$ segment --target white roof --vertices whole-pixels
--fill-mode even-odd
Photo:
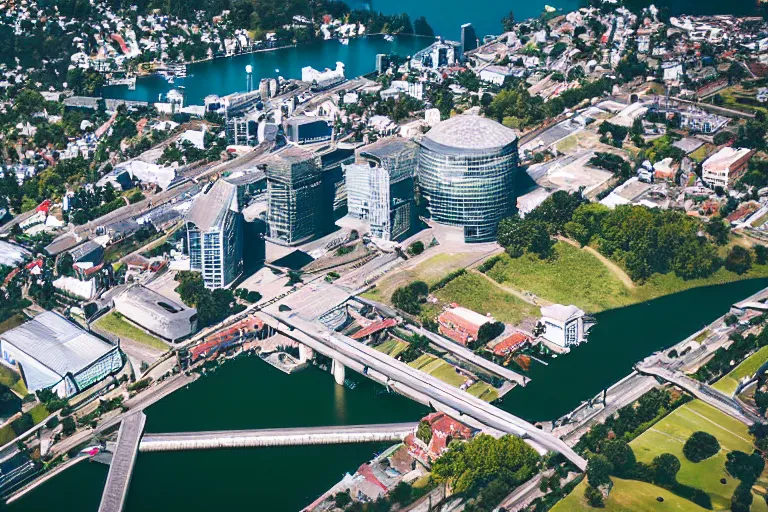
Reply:
[[[463,307],[454,307],[448,309],[448,311],[460,317],[466,321],[479,326],[483,325],[486,323],[494,321],[492,317],[488,317]]]
[[[0,241],[0,265],[15,266],[31,254],[26,249],[11,243],[4,241]]]
[[[87,300],[89,300],[95,296],[96,292],[96,285],[93,279],[86,281],[81,281],[75,278],[67,276],[63,276],[53,281],[53,286],[69,293]]]
[[[116,348],[82,329],[54,312],[46,311],[25,323],[0,335],[3,343],[21,353],[16,355],[16,360],[22,354],[37,361],[44,368],[37,368],[33,365],[23,365],[22,369],[30,389],[40,389],[55,384],[69,372],[74,375]],[[51,373],[58,375],[59,379],[53,379]]]
[[[542,317],[546,317],[564,323],[570,320],[585,315],[584,311],[573,305],[568,305],[568,306],[557,304],[541,307],[541,311]]]

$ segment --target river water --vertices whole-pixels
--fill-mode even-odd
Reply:
[[[139,454],[126,506],[127,512],[212,510],[237,510],[294,511],[311,502],[341,478],[344,472],[351,472],[385,447],[378,444]],[[313,367],[290,377],[254,357],[237,359],[149,408],[146,432],[158,432],[330,425],[416,421],[429,410],[403,397],[383,394],[380,386],[350,372],[358,384],[354,390],[335,385],[331,376]],[[730,305],[768,286],[768,279],[758,279],[690,290],[637,305],[600,313],[589,342],[550,362],[548,366],[534,363],[529,374],[533,380],[526,388],[518,388],[506,395],[500,407],[531,421],[557,418],[629,373],[633,363],[659,349],[671,346],[726,312]],[[84,461],[13,504],[12,512],[48,511],[52,500],[73,505],[71,510],[96,511],[108,467]]]

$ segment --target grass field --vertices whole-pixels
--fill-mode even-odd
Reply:
[[[95,326],[105,330],[119,337],[127,338],[164,352],[168,350],[169,346],[159,339],[149,334],[130,323],[124,319],[117,313],[111,312],[96,321]]]
[[[679,497],[664,489],[648,483],[630,480],[624,480],[612,477],[614,484],[609,496],[605,501],[605,508],[596,509],[589,506],[583,498],[584,490],[587,485],[586,479],[579,484],[570,494],[550,510],[553,512],[591,512],[595,511],[608,512],[646,512],[650,511],[669,512],[705,512],[705,509],[689,501]],[[665,499],[660,504],[656,498],[660,496]]]
[[[524,291],[528,291],[548,301],[565,304],[574,304],[588,312],[592,313],[642,302],[695,287],[722,284],[734,281],[768,276],[768,265],[756,265],[742,276],[722,268],[707,278],[684,280],[673,274],[655,274],[643,283],[629,289],[596,257],[583,250],[563,242],[559,242],[555,244],[556,257],[552,260],[540,260],[528,254],[514,260],[505,254],[487,274],[498,282]]]
[[[10,388],[23,398],[25,396],[29,393],[25,386],[23,381],[20,376],[7,367],[0,365],[0,383]]]
[[[649,463],[659,454],[670,453],[678,457],[681,463],[681,469],[677,476],[680,483],[701,489],[711,497],[714,510],[729,510],[731,497],[739,482],[726,473],[725,466],[727,452],[737,450],[749,453],[754,449],[747,426],[700,401],[696,400],[678,408],[630,443],[638,461]],[[717,438],[721,446],[721,450],[717,455],[698,463],[690,462],[682,453],[684,442],[696,431],[706,431]],[[720,482],[721,477],[726,479],[726,485]]]
[[[47,418],[51,414],[47,409],[44,404],[40,403],[31,409],[29,413],[35,425],[39,424],[41,422]]]
[[[737,366],[729,373],[717,381],[713,386],[716,389],[729,395],[735,392],[741,379],[748,376],[754,375],[757,371],[768,359],[768,345],[761,348]]]
[[[374,348],[378,351],[388,355],[394,358],[402,352],[408,348],[408,343],[400,340],[390,339]]]
[[[538,318],[539,312],[538,307],[528,303],[517,297],[498,288],[482,276],[472,273],[467,273],[453,280],[444,287],[434,293],[437,298],[446,303],[456,303],[463,307],[467,308],[482,314],[491,313],[496,320],[516,325],[520,323],[526,318],[533,316]]]
[[[535,256],[527,254],[514,260],[505,254],[487,274],[498,282],[511,285],[522,290],[529,291],[538,296],[555,303],[574,304],[587,311],[595,312],[625,305],[632,301],[632,294],[616,276],[594,256],[585,251],[564,242],[557,242],[554,247],[556,256],[552,261],[540,260]]]
[[[444,382],[455,387],[459,387],[467,381],[462,375],[458,374],[453,366],[442,359],[430,354],[423,354],[408,365],[435,377]],[[490,402],[498,398],[498,392],[490,385],[479,380],[468,388],[467,392],[483,400]]]

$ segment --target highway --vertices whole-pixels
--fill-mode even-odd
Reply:
[[[561,453],[583,471],[586,467],[586,461],[562,440],[544,432],[527,422],[442,381],[407,365],[345,336],[330,332],[316,325],[292,316],[288,317],[279,313],[272,314],[262,311],[256,314],[280,332],[334,359],[348,367],[374,378],[377,373],[379,378],[393,388],[400,384],[406,395],[424,397],[424,401],[433,405],[440,404],[473,418],[494,429],[521,437],[530,439],[546,450]]]
[[[408,434],[415,432],[418,423],[410,423],[340,426],[306,427],[248,430],[144,434],[138,449],[143,452],[241,448],[252,447],[338,444],[393,441],[403,441]]]

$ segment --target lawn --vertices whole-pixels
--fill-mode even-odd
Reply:
[[[717,390],[730,395],[735,392],[741,379],[748,376],[754,375],[757,371],[768,359],[768,345],[761,348],[737,366],[729,373],[717,381],[713,386]]]
[[[14,372],[10,369],[3,365],[0,365],[0,383],[10,388],[22,397],[26,396],[29,393],[25,386],[23,381],[18,374]]]
[[[41,403],[32,408],[29,412],[34,424],[36,425],[46,419],[50,414],[45,405]]]
[[[729,510],[731,497],[739,482],[726,473],[725,466],[727,452],[737,450],[749,453],[753,450],[751,438],[745,425],[700,401],[696,400],[678,408],[630,443],[638,461],[649,463],[659,454],[668,453],[675,455],[681,461],[681,469],[677,476],[680,483],[701,489],[711,497],[714,510]],[[717,455],[698,463],[693,463],[686,459],[682,452],[683,445],[694,431],[705,431],[715,436],[721,445],[721,450]],[[721,477],[726,479],[726,485],[720,482]]]
[[[456,303],[461,306],[482,314],[491,313],[496,320],[515,325],[520,324],[526,317],[539,317],[539,308],[497,287],[482,276],[474,273],[469,272],[451,281],[443,288],[433,294],[444,303]]]
[[[467,391],[470,394],[476,397],[488,402],[492,402],[498,398],[498,394],[497,390],[487,383],[482,381],[477,381],[468,388]]]
[[[552,512],[646,512],[650,511],[669,512],[705,512],[705,509],[666,490],[648,483],[631,480],[625,480],[613,477],[614,484],[611,492],[605,503],[605,508],[596,509],[589,506],[583,498],[584,490],[587,484],[585,479],[565,498],[552,508]],[[655,499],[660,496],[665,500],[661,503]]]
[[[583,250],[564,242],[557,242],[554,247],[556,256],[551,260],[541,260],[536,256],[528,254],[514,260],[504,253],[487,275],[500,283],[512,285],[516,288],[530,292],[549,301],[565,304],[574,304],[590,313],[623,306],[632,301],[632,293],[613,273],[594,256]]]
[[[646,301],[692,288],[768,276],[768,265],[755,265],[746,273],[739,275],[722,268],[707,278],[685,280],[673,274],[655,274],[643,283],[629,289],[596,257],[583,250],[563,242],[555,243],[556,257],[552,260],[541,260],[528,254],[514,260],[504,253],[487,275],[502,284],[533,293],[542,299],[561,304],[574,304],[588,312],[593,313]]]
[[[400,340],[394,339],[390,339],[374,348],[378,351],[388,355],[394,358],[402,352],[408,348],[408,343]]]
[[[455,387],[459,387],[465,383],[466,378],[456,372],[455,367],[442,359],[430,354],[423,354],[408,365],[430,375],[446,383]],[[492,402],[498,398],[498,394],[497,390],[487,383],[482,381],[478,381],[471,385],[466,391],[472,395],[488,402]]]
[[[159,339],[149,334],[125,320],[119,313],[111,312],[96,321],[95,326],[105,330],[121,338],[127,338],[164,352],[168,350],[169,346]]]

